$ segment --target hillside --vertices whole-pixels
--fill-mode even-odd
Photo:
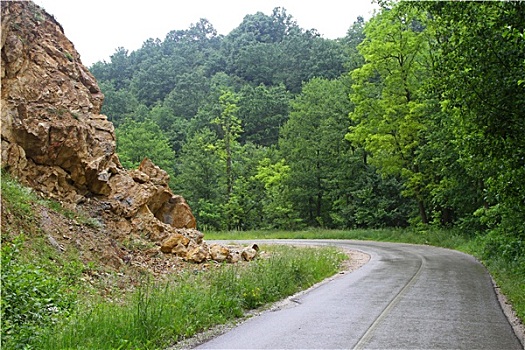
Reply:
[[[100,112],[104,99],[95,79],[81,61],[79,55],[56,20],[33,2],[2,2],[2,168],[42,197],[58,201],[66,208],[83,212],[104,228],[100,238],[94,233],[92,242],[79,242],[80,246],[89,246],[93,254],[100,254],[105,264],[117,268],[134,260],[121,246],[126,242],[142,241],[136,245],[150,247],[149,255],[162,254],[173,254],[182,259],[198,263],[217,258],[203,240],[203,234],[196,229],[196,221],[184,198],[173,193],[168,184],[169,175],[147,158],[143,158],[137,168],[128,170],[123,167],[116,152],[116,139],[113,124]],[[36,207],[43,229],[54,227],[60,220]],[[77,241],[77,237],[60,230],[56,232],[45,232],[53,235],[50,239],[66,244],[65,240]],[[89,235],[81,239],[89,240]]]

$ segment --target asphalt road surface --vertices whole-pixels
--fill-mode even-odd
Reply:
[[[199,346],[199,349],[462,349],[510,350],[523,348],[502,310],[496,296],[491,279],[485,268],[472,257],[455,251],[439,248],[415,245],[352,241],[300,241],[299,244],[333,244],[365,252],[371,255],[370,262],[352,273],[344,274],[301,295],[282,308],[265,312],[248,320],[235,328]]]

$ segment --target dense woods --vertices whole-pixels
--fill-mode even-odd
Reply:
[[[190,203],[201,229],[301,228],[306,227],[344,228],[425,225],[453,226],[485,236],[488,248],[514,258],[524,253],[525,185],[525,4],[521,2],[469,2],[383,3],[380,11],[366,23],[361,17],[349,27],[346,37],[335,40],[326,39],[314,30],[304,30],[284,8],[276,8],[270,15],[259,13],[246,16],[241,24],[226,36],[218,35],[212,24],[204,19],[184,30],[173,30],[163,39],[149,39],[134,53],[119,47],[108,62],[98,62],[91,67],[106,97],[103,111],[117,127],[119,154],[124,165],[132,167],[147,155],[170,173],[173,190],[183,195]]]

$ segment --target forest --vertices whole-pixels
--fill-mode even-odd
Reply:
[[[525,2],[386,2],[368,22],[361,17],[350,26],[345,37],[336,40],[323,38],[316,30],[304,30],[284,8],[275,8],[271,14],[250,14],[228,35],[218,35],[212,24],[204,19],[183,30],[173,30],[163,39],[148,39],[134,52],[118,47],[109,62],[97,62],[90,68],[106,97],[103,111],[116,127],[118,153],[124,167],[135,168],[146,155],[170,174],[172,190],[186,197],[202,230],[301,229],[309,226],[335,229],[421,226],[432,225],[458,228],[467,234],[486,236],[488,248],[512,260],[525,253]]]

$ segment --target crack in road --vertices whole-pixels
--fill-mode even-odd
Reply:
[[[370,255],[370,261],[355,272],[340,275],[300,294],[292,296],[276,308],[263,312],[225,333],[200,345],[199,349],[277,349],[320,349],[376,349],[380,348],[397,349],[509,349],[523,350],[523,346],[513,330],[496,297],[490,276],[484,267],[471,256],[456,251],[428,246],[374,242],[334,240],[278,240],[259,242],[263,244],[268,243],[302,245],[334,245],[345,249],[362,251]]]
[[[403,297],[406,292],[410,287],[414,285],[415,281],[419,278],[425,261],[424,257],[418,255],[420,259],[420,263],[418,268],[412,277],[398,293],[387,306],[377,318],[363,335],[354,347],[355,350],[359,350],[364,349],[376,329],[383,320],[390,312],[399,302]]]

